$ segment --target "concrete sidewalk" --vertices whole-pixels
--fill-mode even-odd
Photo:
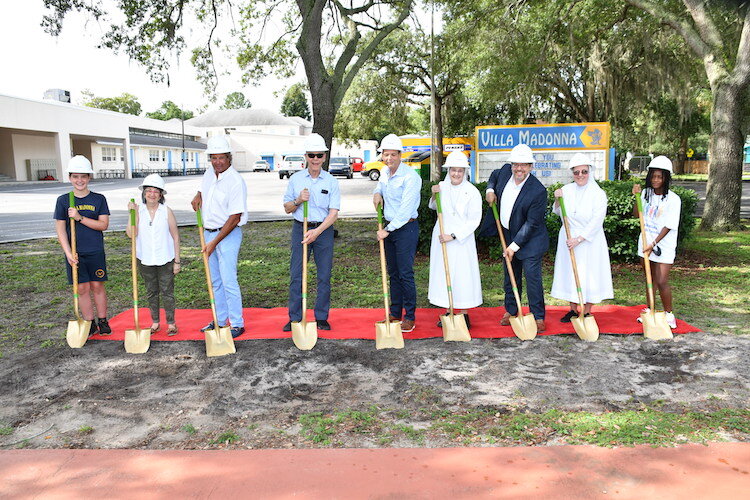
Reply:
[[[0,452],[0,497],[5,498],[235,498],[409,498],[536,498],[620,498],[624,499],[747,498],[750,487],[750,443],[716,443],[708,445],[686,445],[674,448],[653,448],[646,446],[610,449],[588,446],[563,446],[496,448],[244,450],[218,451],[136,450],[17,450]]]

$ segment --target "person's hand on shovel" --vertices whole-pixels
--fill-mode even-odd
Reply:
[[[314,229],[312,229],[307,231],[303,237],[302,244],[310,244],[314,242],[320,234],[320,232],[318,228]]]
[[[83,218],[79,213],[77,209],[73,207],[69,207],[68,210],[68,217],[73,219],[77,222],[81,222]]]
[[[67,261],[72,266],[70,267],[78,265],[78,258],[77,254],[75,255],[68,251],[65,252],[65,253]]]

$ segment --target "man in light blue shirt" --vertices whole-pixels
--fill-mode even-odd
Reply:
[[[402,332],[412,332],[415,326],[416,292],[413,267],[419,236],[418,211],[421,195],[422,179],[412,168],[400,161],[403,149],[401,140],[393,133],[382,139],[379,150],[382,154],[381,158],[385,165],[374,192],[373,200],[376,210],[379,205],[383,205],[384,217],[387,223],[383,230],[377,230],[377,239],[384,241],[387,267],[390,280],[390,291],[391,299],[390,316],[394,319],[403,319],[401,324]]]
[[[317,271],[317,292],[314,312],[318,330],[331,330],[328,320],[330,305],[330,279],[332,270],[334,237],[333,224],[337,219],[340,208],[340,194],[338,180],[321,168],[326,160],[328,149],[323,138],[318,133],[312,133],[305,142],[307,168],[291,176],[284,198],[284,208],[287,213],[293,213],[294,220],[290,242],[291,254],[289,299],[288,306],[290,320],[282,329],[286,332],[291,331],[291,322],[300,322],[304,313],[302,309],[302,270],[303,244],[308,243],[308,251],[313,253]],[[303,202],[308,202],[308,231],[303,235]]]

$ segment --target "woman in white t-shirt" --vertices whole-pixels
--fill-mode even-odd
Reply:
[[[643,258],[645,252],[651,262],[652,276],[655,292],[658,290],[667,319],[670,328],[676,328],[676,322],[672,309],[672,294],[668,279],[670,270],[674,261],[676,250],[681,208],[681,200],[679,196],[669,189],[672,171],[672,162],[666,156],[657,156],[649,164],[645,183],[646,187],[642,190],[638,183],[633,186],[633,194],[640,194],[644,209],[644,218],[647,246],[643,248],[642,236],[638,238],[638,255]]]
[[[172,211],[165,203],[165,182],[157,173],[146,176],[140,187],[142,204],[129,203],[127,208],[136,210],[136,255],[139,265],[139,269],[146,285],[148,301],[152,319],[151,333],[159,330],[160,297],[163,302],[167,324],[167,335],[172,336],[179,332],[175,321],[174,275],[180,272],[180,242],[176,219]],[[127,234],[131,238],[131,226],[127,225]]]

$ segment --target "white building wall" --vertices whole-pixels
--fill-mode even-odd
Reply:
[[[37,135],[12,134],[12,145],[15,159],[14,164],[14,171],[16,180],[38,180],[35,178],[29,178],[27,174],[27,167],[26,160],[54,160],[56,156],[55,138],[51,136]],[[56,177],[60,180],[66,180],[61,177]]]

